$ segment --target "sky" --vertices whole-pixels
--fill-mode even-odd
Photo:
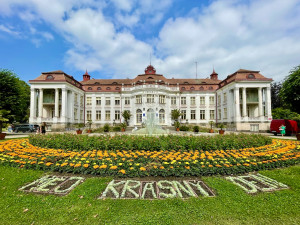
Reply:
[[[87,69],[92,78],[98,79],[123,78],[133,78],[140,74],[144,73],[144,69],[151,63],[155,67],[158,74],[162,74],[168,78],[196,78],[208,78],[214,68],[219,75],[219,79],[224,79],[229,75],[240,69],[258,70],[265,76],[281,82],[288,74],[290,70],[300,64],[300,0],[101,0],[0,0],[0,68],[12,70],[23,80],[27,82],[37,77],[43,72],[62,70],[81,82],[82,76]]]

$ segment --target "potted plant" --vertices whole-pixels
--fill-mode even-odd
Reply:
[[[84,126],[84,124],[83,123],[79,123],[74,126],[77,128],[76,131],[77,134],[82,134],[82,129]]]
[[[179,131],[180,123],[179,121],[175,121],[174,126],[176,131]]]
[[[4,110],[0,110],[0,140],[3,140],[5,138],[6,134],[7,133],[2,133],[2,131],[3,123],[9,121],[8,119],[4,117],[4,115],[9,113],[11,111]]]
[[[92,123],[92,120],[88,120],[87,124],[88,128],[87,133],[92,133],[91,127]]]
[[[122,114],[122,116],[124,119],[127,126],[129,125],[129,122],[127,122],[131,119],[130,118],[132,115],[129,110],[124,110]]]
[[[209,121],[210,128],[209,133],[214,133],[214,130],[212,128],[215,123],[213,121]]]
[[[110,125],[109,124],[105,124],[103,128],[104,133],[105,132],[109,132],[110,130]]]
[[[220,134],[224,134],[225,132],[225,130],[223,130],[225,127],[226,126],[222,123],[220,123],[218,127],[220,128],[219,133]]]
[[[125,122],[120,124],[121,128],[121,131],[124,132],[125,132],[126,128],[127,128],[127,124]]]
[[[175,109],[171,111],[171,119],[175,121],[175,122],[178,121],[178,120],[181,115],[181,113],[179,109]]]
[[[200,129],[199,126],[198,127],[197,125],[193,127],[193,131],[196,133],[198,133]]]

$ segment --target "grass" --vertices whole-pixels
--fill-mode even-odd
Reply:
[[[288,185],[291,189],[268,193],[261,193],[253,196],[249,195],[233,184],[220,177],[202,177],[204,181],[217,192],[217,197],[211,198],[192,198],[185,200],[178,199],[158,200],[96,200],[112,178],[90,177],[68,195],[63,197],[48,195],[38,195],[25,193],[18,191],[21,186],[42,176],[46,172],[8,167],[0,165],[0,219],[0,224],[122,224],[300,224],[300,165],[283,169],[279,169],[260,172],[262,174]]]

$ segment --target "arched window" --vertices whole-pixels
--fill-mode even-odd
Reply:
[[[107,86],[106,90],[110,90],[112,88],[108,87]]]
[[[119,84],[116,82],[111,83],[114,85]]]
[[[165,110],[164,109],[160,109],[159,112],[159,122],[160,124],[164,124],[165,122]]]
[[[211,86],[210,85],[209,90],[213,90],[213,87]]]
[[[190,90],[195,90],[195,88],[193,87],[191,87]]]
[[[188,82],[184,82],[184,84],[190,84]]]
[[[116,87],[115,90],[120,90],[120,87]]]
[[[92,87],[88,87],[88,90],[92,90]]]
[[[98,87],[97,90],[101,90],[101,87]]]
[[[204,87],[202,86],[198,89],[201,91],[205,90],[204,89]]]
[[[249,79],[255,79],[255,75],[254,74],[250,74],[246,77]]]
[[[139,109],[137,109],[136,112],[136,122],[137,124],[141,124],[142,122],[142,111]]]
[[[99,85],[100,83],[99,82],[95,82],[94,84]]]
[[[51,75],[47,75],[46,80],[54,80],[54,77]]]

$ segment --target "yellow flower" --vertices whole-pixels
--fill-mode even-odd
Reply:
[[[124,169],[119,170],[120,173],[125,174],[126,173]]]
[[[100,167],[98,165],[94,165],[93,168],[96,169]]]
[[[89,168],[89,164],[84,164],[83,167],[87,168],[88,166]]]
[[[106,169],[107,167],[107,165],[103,164],[105,165],[102,165],[98,168],[102,169]]]
[[[110,169],[113,170],[117,169],[117,166],[111,166]]]
[[[141,172],[142,171],[145,171],[147,169],[143,167],[140,167]]]

